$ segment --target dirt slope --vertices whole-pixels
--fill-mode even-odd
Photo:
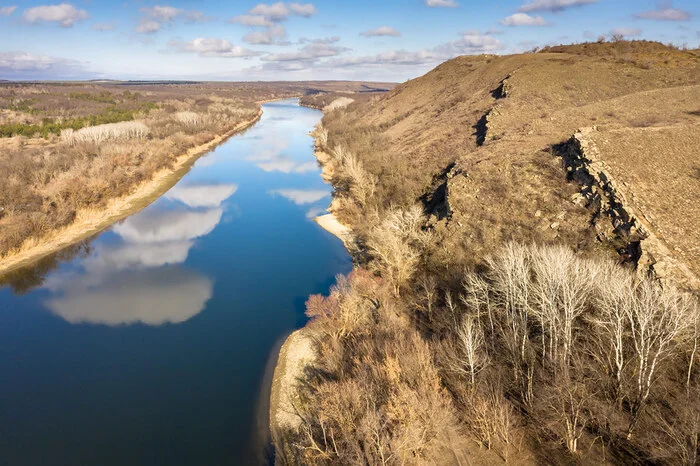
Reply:
[[[344,111],[330,113],[324,120],[331,144],[344,145],[359,156],[368,169],[380,176],[379,197],[393,204],[406,205],[421,199],[433,216],[444,253],[457,262],[476,262],[506,240],[566,243],[582,251],[606,254],[615,249],[632,262],[638,261],[645,242],[620,230],[592,199],[582,198],[580,184],[568,180],[560,156],[578,129],[596,126],[593,136],[610,175],[631,194],[624,197],[644,225],[674,257],[669,262],[660,257],[648,257],[649,265],[663,261],[654,271],[671,277],[679,264],[693,276],[681,280],[686,286],[696,282],[700,261],[697,238],[700,221],[696,199],[700,196],[700,168],[692,152],[700,143],[700,71],[698,54],[648,42],[619,42],[558,47],[534,54],[460,57],[447,62],[422,77],[401,85],[385,96],[354,104]],[[346,222],[353,225],[352,212],[346,212]]]

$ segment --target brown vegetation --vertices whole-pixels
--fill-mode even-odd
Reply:
[[[0,171],[3,175],[0,179],[0,258],[17,251],[31,239],[33,244],[46,235],[72,223],[78,212],[88,209],[99,211],[109,201],[132,193],[136,187],[150,180],[159,170],[172,168],[178,156],[230,132],[255,118],[259,110],[259,101],[298,96],[309,93],[363,90],[363,85],[343,82],[273,83],[151,83],[127,82],[107,84],[72,83],[58,84],[7,83],[0,85]]]
[[[650,178],[638,160],[657,159],[669,175],[688,171],[689,157],[663,156],[676,150],[672,143],[616,147],[615,134],[669,128],[685,145],[698,144],[697,117],[686,109],[697,108],[698,56],[658,44],[618,42],[548,49],[543,53],[501,57],[459,57],[377,99],[370,99],[327,114],[316,139],[336,191],[332,211],[354,231],[357,268],[348,278],[340,277],[328,297],[312,296],[307,303],[308,331],[314,335],[317,359],[296,387],[295,407],[301,424],[277,434],[279,460],[289,464],[517,464],[632,463],[695,464],[700,453],[700,373],[697,360],[700,310],[696,296],[635,270],[640,240],[625,233],[600,205],[606,200],[580,192],[590,188],[567,179],[560,152],[578,127],[598,125],[614,170],[632,188]],[[661,186],[665,173],[644,198],[622,199],[643,214],[672,201],[691,211],[697,177]],[[652,224],[687,233],[698,226],[692,216]],[[633,61],[652,60],[650,66],[635,66]]]

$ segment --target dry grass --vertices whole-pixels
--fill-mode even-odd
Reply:
[[[380,212],[389,206],[408,206],[419,200],[435,215],[433,224],[442,248],[437,254],[451,256],[456,263],[480,263],[487,254],[506,240],[563,242],[578,250],[605,254],[611,244],[598,242],[599,231],[591,227],[591,212],[573,201],[580,187],[566,181],[558,159],[552,156],[551,147],[568,139],[578,128],[596,125],[602,131],[673,126],[681,137],[683,147],[692,147],[696,132],[699,74],[698,55],[654,43],[621,41],[616,43],[586,44],[550,49],[541,53],[498,57],[466,56],[446,62],[424,76],[400,85],[385,97],[353,103],[344,110],[328,114],[324,119],[329,147],[340,146],[355,154],[367,172],[377,176],[376,209]],[[673,161],[674,165],[665,164],[665,174],[692,172],[692,163],[687,156],[676,156],[670,144],[635,144],[634,152],[624,151],[631,167],[638,160],[653,158],[659,161]],[[350,207],[337,213],[341,221],[361,233],[367,214]],[[633,59],[648,59],[652,54],[669,60],[645,69],[614,58],[616,51],[628,52]],[[686,190],[667,195],[686,205],[693,187],[691,178],[682,177],[684,185],[670,183],[668,188]],[[672,221],[674,230],[690,233],[696,223],[692,214]],[[645,206],[669,207],[667,202],[646,197]],[[687,235],[688,241],[678,247],[684,251],[695,248]]]
[[[649,219],[682,261],[693,261],[697,216],[694,208],[698,178],[692,151],[697,144],[698,55],[653,43],[617,41],[546,49],[544,53],[499,57],[459,57],[381,97],[360,101],[326,115],[317,141],[336,191],[332,211],[351,228],[360,247],[354,258],[373,274],[358,270],[324,297],[312,297],[306,307],[317,335],[318,367],[308,371],[299,392],[299,408],[304,420],[300,429],[289,431],[279,447],[291,464],[375,463],[448,464],[564,464],[637,463],[692,464],[697,461],[700,424],[698,353],[700,316],[696,299],[665,282],[664,287],[621,266],[619,253],[631,238],[612,237],[594,205],[584,205],[580,184],[569,182],[555,149],[581,127],[599,126],[596,141],[631,209]],[[417,201],[426,216],[414,215]],[[359,166],[361,177],[351,175]]]
[[[88,143],[99,144],[107,142],[118,142],[133,139],[144,139],[149,135],[150,131],[149,127],[142,122],[134,121],[129,122],[113,123],[101,125],[84,127],[76,131],[72,129],[66,129],[61,132],[61,137],[68,145],[73,146],[80,143]]]

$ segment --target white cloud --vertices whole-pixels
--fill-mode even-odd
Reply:
[[[487,34],[481,34],[474,31],[462,33],[461,38],[455,41],[450,42],[443,46],[439,46],[434,49],[437,51],[442,51],[446,58],[456,55],[471,54],[494,53],[502,49],[503,45],[501,41]]]
[[[53,313],[74,324],[87,323],[115,326],[140,323],[155,326],[169,323],[174,324],[184,322],[201,312],[212,295],[213,285],[210,279],[190,271],[172,267],[156,270],[126,271],[103,275],[101,282],[89,287],[71,283],[73,277],[66,277],[61,286],[63,292],[60,297],[50,299],[45,303]]]
[[[280,53],[267,55],[262,57],[263,61],[273,62],[288,61],[303,61],[312,62],[318,59],[336,56],[344,52],[350,50],[345,47],[332,45],[333,41],[320,39],[309,43],[295,52]]]
[[[92,29],[98,31],[111,31],[116,29],[116,24],[114,23],[97,23],[93,24]]]
[[[685,21],[690,19],[691,15],[689,12],[680,9],[674,8],[670,2],[661,2],[656,10],[651,10],[639,13],[633,16],[639,19],[644,19],[664,21]]]
[[[202,23],[211,20],[216,19],[206,16],[202,11],[186,11],[183,13],[184,21],[189,24],[194,23]]]
[[[278,189],[269,191],[272,194],[276,194],[288,199],[298,205],[302,205],[311,204],[325,198],[330,196],[330,192],[323,190],[314,190],[310,189],[306,190],[300,189]]]
[[[366,31],[360,33],[360,35],[366,37],[385,36],[389,36],[396,37],[401,36],[401,33],[396,30],[392,27],[388,26],[382,26],[375,29]]]
[[[231,18],[226,22],[232,23],[236,23],[252,27],[269,27],[274,25],[274,22],[262,15],[242,15]]]
[[[136,28],[136,33],[147,34],[151,34],[159,31],[164,24],[171,24],[177,19],[181,19],[188,23],[204,22],[210,19],[204,13],[194,10],[186,10],[167,5],[158,5],[151,7],[145,7],[138,9],[143,15]]]
[[[310,17],[316,14],[317,10],[313,4],[306,4],[292,3],[288,5],[290,9],[294,14],[305,17]]]
[[[269,4],[261,3],[252,8],[249,12],[250,15],[262,16],[273,22],[280,22],[286,20],[289,15],[296,15],[304,17],[310,17],[316,14],[317,10],[313,4],[306,4],[292,3],[286,4],[283,2],[277,2],[279,3]]]
[[[160,30],[162,24],[154,20],[142,19],[139,23],[136,28],[136,33],[149,34],[154,33]]]
[[[259,4],[250,10],[250,14],[257,15],[261,15],[269,18],[274,21],[279,21],[283,20],[290,14],[290,10],[285,3],[281,2],[276,3],[268,5],[269,4]]]
[[[12,6],[0,7],[0,16],[8,16],[12,15],[17,8],[18,7],[14,5]]]
[[[642,31],[638,28],[633,28],[619,27],[621,28],[616,28],[610,31],[611,37],[616,35],[626,37],[634,37],[640,35]]]
[[[533,0],[519,7],[519,11],[524,12],[546,11],[555,12],[561,11],[569,8],[581,6],[589,4],[597,3],[598,0]]]
[[[460,6],[459,5],[456,1],[452,0],[425,0],[425,4],[430,7],[448,7],[452,8]]]
[[[88,323],[110,325],[126,325],[139,323],[153,325],[184,322],[200,312],[212,294],[212,282],[206,277],[177,266],[184,263],[196,239],[211,232],[221,220],[223,211],[220,205],[236,191],[236,185],[193,185],[175,186],[164,197],[182,202],[164,209],[143,211],[114,226],[112,231],[121,238],[120,242],[98,243],[91,255],[81,262],[82,270],[59,271],[48,278],[44,286],[58,295],[47,300],[46,305],[54,313],[72,323]]]
[[[54,79],[59,78],[70,78],[84,75],[85,72],[82,64],[75,60],[34,54],[23,52],[0,52],[0,76],[11,79],[43,79],[50,77]]]
[[[153,243],[193,239],[210,233],[220,221],[223,213],[222,208],[216,208],[204,211],[185,211],[181,210],[149,212],[136,214],[123,223],[116,225],[112,230],[127,241],[134,243]]]
[[[319,170],[317,162],[312,161],[301,163],[282,155],[280,156],[255,163],[259,168],[267,172],[277,171],[288,174],[293,173],[305,173]]]
[[[261,31],[254,31],[247,34],[243,37],[244,41],[250,44],[263,45],[269,45],[273,44],[282,45],[287,45],[286,39],[287,35],[286,29],[280,25],[273,25]]]
[[[157,5],[153,7],[144,7],[139,10],[148,17],[161,22],[166,22],[174,20],[177,16],[184,12],[184,10],[179,8],[174,7],[165,5]]]
[[[54,22],[59,23],[61,27],[70,28],[75,23],[86,19],[90,16],[86,10],[80,10],[68,3],[62,3],[58,5],[45,5],[29,8],[24,11],[22,17],[25,21],[31,24],[46,22]]]
[[[234,45],[227,40],[216,38],[197,38],[189,42],[183,41],[169,41],[167,45],[168,50],[180,53],[195,53],[202,57],[246,58],[260,55],[260,53],[240,46]]]
[[[377,66],[381,67],[389,65],[408,66],[433,65],[459,55],[470,54],[495,53],[503,48],[502,42],[495,38],[488,35],[481,34],[475,31],[471,31],[462,34],[459,39],[442,44],[430,49],[415,51],[407,51],[403,50],[383,52],[375,55],[341,58],[330,61],[328,66],[337,67]]]
[[[233,184],[209,185],[201,185],[181,186],[178,184],[165,194],[165,198],[179,201],[192,208],[207,207],[216,207],[235,193],[237,189],[237,185]]]
[[[516,13],[501,20],[500,23],[506,26],[544,26],[548,24],[546,20],[540,16],[532,16],[525,13]]]

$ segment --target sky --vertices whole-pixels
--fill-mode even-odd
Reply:
[[[0,79],[20,80],[105,79],[172,79],[232,81],[338,79],[402,82],[423,74],[449,58],[467,54],[513,54],[548,45],[593,41],[602,36],[621,35],[628,39],[647,39],[696,48],[700,41],[700,3],[694,0],[659,1],[631,0],[523,0],[489,1],[445,0],[372,0],[259,3],[245,0],[212,0],[155,2],[147,0],[76,0],[71,2],[19,1],[4,3],[0,0]]]

